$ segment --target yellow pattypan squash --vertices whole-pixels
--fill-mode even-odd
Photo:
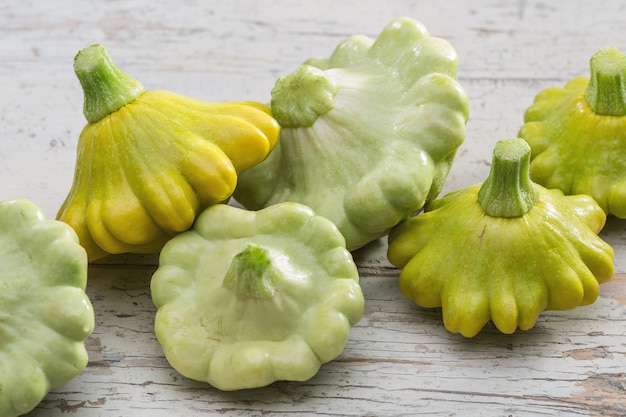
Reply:
[[[621,218],[626,218],[626,56],[613,46],[597,51],[590,59],[590,77],[574,77],[562,87],[552,87],[544,89],[537,94],[532,105],[527,108],[524,114],[524,124],[518,133],[531,147],[530,175],[534,181],[548,188],[560,189],[565,195],[584,194],[593,197],[606,213]]]
[[[113,253],[151,253],[159,251],[172,236],[190,228],[198,213],[209,206],[229,199],[236,185],[238,174],[264,160],[275,145],[280,128],[265,105],[253,102],[209,103],[163,90],[146,91],[138,81],[119,70],[102,45],[93,45],[80,51],[75,58],[74,70],[83,88],[85,97],[84,113],[88,123],[80,134],[73,185],[56,217],[74,228],[91,261]]]
[[[614,273],[614,250],[598,235],[607,217],[595,200],[586,195],[565,196],[560,190],[545,188],[531,181],[529,174],[530,148],[522,138],[501,140],[496,144],[490,174],[484,182],[451,193],[428,204],[424,212],[407,219],[394,228],[389,235],[388,260],[400,269],[399,285],[404,295],[423,308],[441,307],[444,326],[451,332],[473,338],[490,320],[502,333],[509,334],[519,329],[528,330],[534,326],[539,315],[545,310],[566,310],[593,303],[599,295],[600,284],[611,279]]]

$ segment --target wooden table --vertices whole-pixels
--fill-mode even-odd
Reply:
[[[82,113],[82,93],[71,66],[76,51],[93,43],[103,43],[123,70],[141,80],[147,89],[166,89],[209,101],[268,100],[274,81],[311,56],[328,56],[339,41],[356,32],[375,37],[386,23],[397,16],[411,16],[426,24],[432,35],[448,39],[460,56],[459,79],[470,97],[471,111],[466,141],[461,147],[443,192],[460,189],[485,179],[495,141],[516,136],[526,107],[541,88],[563,85],[571,77],[588,74],[588,60],[595,51],[610,44],[626,51],[626,1],[513,1],[317,0],[312,2],[244,0],[202,2],[193,0],[121,1],[20,0],[0,5],[0,200],[22,197],[31,199],[53,218],[71,184],[78,135],[85,123]],[[148,284],[157,263],[157,256],[113,256],[90,266],[88,292],[95,309],[97,327],[87,342],[90,360],[82,375],[50,393],[30,416],[228,416],[313,415],[336,416],[626,416],[626,221],[610,218],[601,235],[615,247],[616,276],[602,287],[599,299],[592,305],[565,312],[546,312],[532,330],[505,336],[489,326],[471,340],[445,331],[439,311],[419,308],[404,298],[397,287],[397,271],[386,260],[386,240],[378,241],[355,253],[366,301],[364,318],[354,327],[347,348],[338,359],[324,366],[316,377],[305,383],[280,382],[262,389],[226,393],[182,377],[168,365],[153,332],[154,312]]]

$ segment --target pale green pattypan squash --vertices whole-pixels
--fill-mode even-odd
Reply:
[[[27,199],[0,201],[0,417],[11,417],[24,414],[35,408],[52,388],[65,384],[80,373],[87,364],[88,358],[84,342],[94,329],[94,313],[89,299],[85,292],[87,277],[87,256],[70,226],[59,221],[47,220],[41,210]]]
[[[355,264],[342,236],[332,222],[313,213],[310,208],[296,203],[281,203],[256,212],[225,205],[215,205],[205,210],[198,218],[192,230],[182,233],[168,242],[161,253],[159,265],[150,283],[153,300],[158,309],[155,320],[155,332],[169,363],[181,374],[191,379],[207,382],[220,390],[234,390],[264,386],[279,380],[303,381],[312,378],[323,364],[336,358],[344,349],[351,327],[359,321],[363,313],[364,301]]]
[[[278,143],[266,160],[240,175],[233,196],[246,208],[257,209],[283,201],[294,201],[311,207],[316,213],[333,221],[344,235],[349,251],[358,248],[386,233],[390,228],[422,207],[425,202],[436,197],[442,188],[458,148],[464,140],[469,110],[468,98],[456,79],[458,60],[455,50],[443,39],[431,36],[422,24],[410,18],[399,18],[390,22],[376,39],[360,35],[350,37],[338,45],[330,59],[311,59],[292,73],[278,79],[272,91],[271,111],[281,126]]]
[[[539,314],[545,310],[563,310],[593,303],[599,295],[599,283],[610,280],[614,272],[612,247],[597,235],[605,223],[606,215],[595,201],[587,195],[566,196],[559,190],[549,190],[531,181],[529,175],[530,148],[521,138],[499,141],[495,148],[491,172],[484,182],[449,194],[428,204],[424,212],[402,222],[389,233],[388,259],[400,269],[399,285],[404,295],[424,308],[442,307],[444,326],[450,331],[469,337],[475,336],[489,320],[503,333],[512,333],[518,328],[526,330],[534,326]]]

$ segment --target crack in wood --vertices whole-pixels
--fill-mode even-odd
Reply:
[[[64,413],[77,413],[80,409],[85,408],[91,408],[104,406],[107,400],[106,397],[100,397],[93,401],[88,400],[79,402],[74,404],[70,404],[67,400],[63,399],[58,400],[58,404],[54,406]]]

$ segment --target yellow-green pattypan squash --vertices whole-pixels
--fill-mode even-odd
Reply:
[[[278,79],[272,91],[271,109],[282,128],[276,148],[266,160],[241,175],[234,196],[245,208],[257,209],[283,201],[299,202],[311,207],[316,213],[333,221],[345,236],[348,250],[354,250],[385,234],[390,228],[422,207],[425,202],[436,197],[442,188],[458,148],[464,140],[469,109],[467,96],[456,79],[458,60],[455,50],[443,39],[431,36],[422,24],[410,18],[399,18],[390,22],[375,40],[361,35],[351,36],[338,45],[330,59],[313,58],[292,73]]]
[[[568,82],[563,88],[547,88],[537,95],[534,102],[526,111],[524,117],[525,123],[518,135],[529,143],[532,152],[530,169],[531,179],[548,188],[558,188],[566,194],[587,194],[595,199],[606,213],[626,219],[626,57],[613,47],[600,50],[590,60],[590,78],[577,77]]]
[[[522,138],[502,140],[496,143],[490,175],[484,182],[449,194],[428,204],[425,211],[400,223],[389,234],[388,260],[401,269],[399,284],[404,295],[424,308],[442,307],[444,326],[450,331],[469,337],[475,336],[489,320],[503,333],[512,333],[518,328],[525,330],[532,328],[543,310],[565,310],[594,302],[599,295],[599,283],[610,280],[614,272],[612,248],[597,235],[604,225],[607,216],[595,201],[587,195],[566,196],[559,190],[549,190],[531,181],[529,175],[530,148]]]
[[[208,103],[163,90],[145,91],[139,81],[119,71],[102,45],[93,45],[80,51],[75,58],[74,68],[85,93],[84,113],[88,121],[79,138],[75,173],[72,187],[57,216],[75,229],[91,261],[113,252],[156,253],[167,240],[177,233],[188,229],[199,212],[210,205],[227,200],[235,188],[238,174],[263,160],[272,149],[277,139],[279,127],[266,106],[252,102]]]
[[[22,199],[0,201],[0,417],[11,417],[26,414],[38,405],[51,389],[63,385],[78,375],[87,365],[88,357],[84,342],[94,329],[94,311],[85,290],[87,278],[87,257],[84,249],[79,245],[77,236],[67,224],[58,221],[46,219],[42,211],[32,202]]]
[[[285,202],[254,212],[223,204],[213,205],[201,214],[191,230],[178,235],[166,244],[161,253],[159,265],[151,281],[151,293],[156,307],[155,332],[169,362],[182,375],[195,380],[204,381],[221,390],[234,390],[264,386],[278,380],[304,381],[312,378],[323,364],[336,358],[346,345],[351,327],[359,321],[363,314],[364,300],[360,286],[358,272],[344,239],[332,222],[313,213],[310,208],[299,204]]]

